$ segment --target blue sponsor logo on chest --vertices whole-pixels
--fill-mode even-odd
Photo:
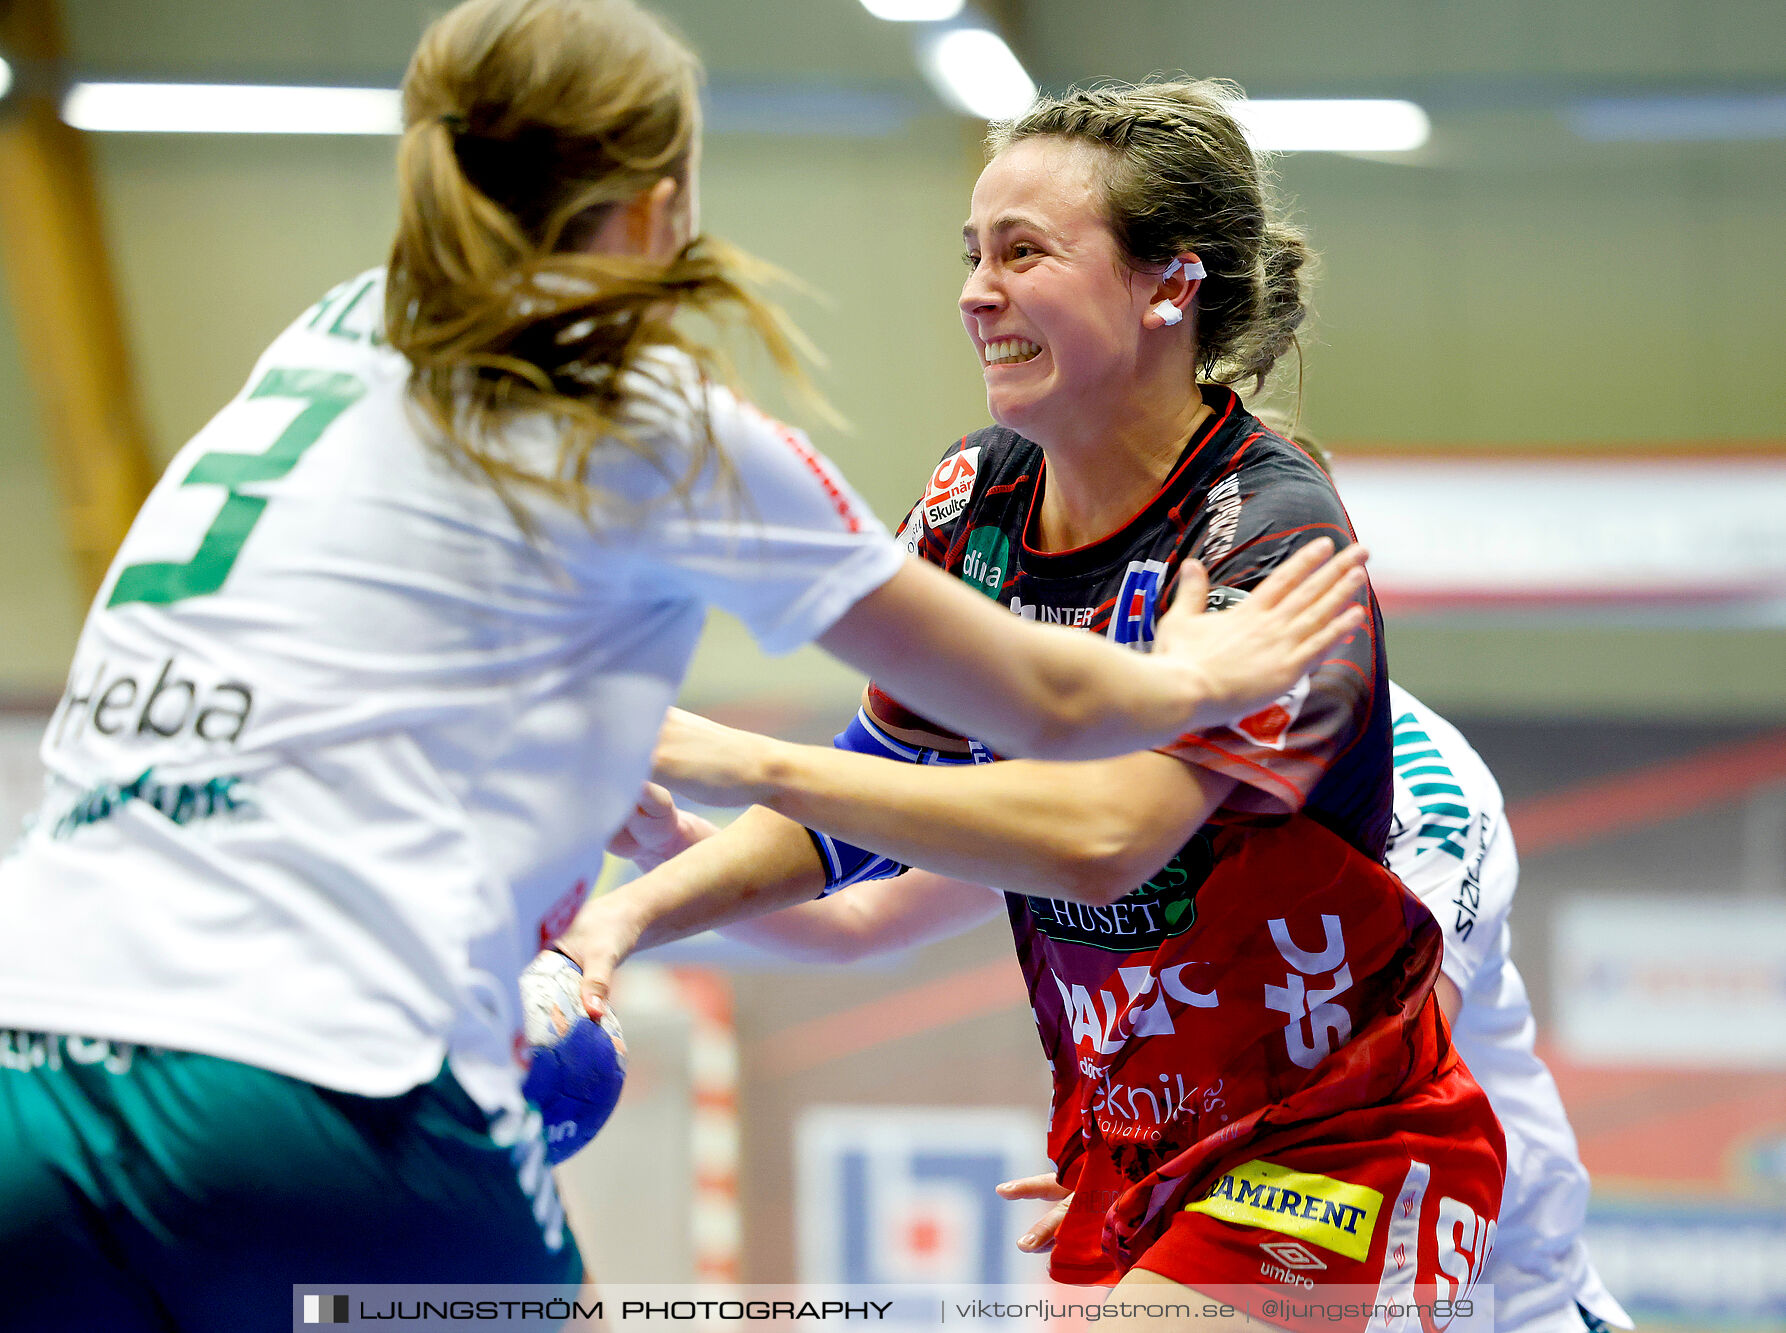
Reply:
[[[1154,627],[1167,566],[1162,560],[1131,561],[1118,590],[1110,621],[1109,636],[1116,644],[1137,646],[1145,651],[1154,641]]]

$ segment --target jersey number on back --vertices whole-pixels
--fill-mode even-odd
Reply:
[[[188,562],[145,562],[122,569],[107,606],[136,602],[164,604],[216,592],[223,584],[267,504],[267,498],[238,493],[237,486],[285,477],[326,428],[365,393],[365,384],[350,374],[312,370],[271,369],[250,392],[248,398],[295,398],[306,404],[263,453],[209,452],[199,457],[180,485],[221,485],[229,491],[220,511],[203,536],[193,557]]]

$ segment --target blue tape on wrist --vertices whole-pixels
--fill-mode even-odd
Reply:
[[[894,877],[909,868],[894,859],[858,847],[808,827],[808,833],[825,868],[826,880],[822,897],[853,884]],[[913,764],[967,765],[976,761],[973,755],[951,753],[907,744],[885,732],[860,707],[846,728],[832,739],[835,748]]]

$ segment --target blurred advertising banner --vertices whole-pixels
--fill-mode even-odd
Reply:
[[[1014,1243],[1047,1205],[1005,1202],[993,1192],[1000,1182],[1037,1173],[1046,1131],[1040,1114],[1022,1108],[816,1106],[802,1113],[796,1127],[797,1216],[799,1277],[802,1282],[875,1283],[1022,1283],[1043,1278],[1046,1259],[1021,1253]]]
[[[1601,1275],[1642,1327],[1786,1330],[1786,904],[1770,898],[1583,894],[1559,901],[1554,920],[1555,1050],[1546,1053],[1572,1119],[1594,1187],[1586,1237]]]
[[[1786,626],[1786,455],[1570,456],[1341,455],[1333,469],[1358,535],[1372,549],[1372,579],[1386,612],[1394,615],[1486,613],[1517,621],[1559,615],[1605,623],[1656,623],[1686,626]]]
[[[1594,1207],[1586,1235],[1603,1280],[1641,1325],[1663,1322],[1701,1328],[1709,1325],[1760,1330],[1786,1328],[1786,1210],[1736,1202],[1695,1203],[1658,1200],[1645,1204],[1620,1201]]]
[[[1576,897],[1559,904],[1556,914],[1557,1038],[1571,1059],[1584,1063],[1786,1069],[1786,902],[1638,897]]]

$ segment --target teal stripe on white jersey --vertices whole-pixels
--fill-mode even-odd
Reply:
[[[1407,820],[1419,849],[1442,853],[1461,861],[1467,854],[1465,839],[1473,813],[1465,802],[1468,796],[1416,714],[1395,703],[1392,685],[1393,741],[1392,761],[1398,799],[1405,791],[1419,811],[1418,820]]]
[[[1589,1183],[1554,1082],[1534,1051],[1535,1026],[1523,982],[1508,953],[1510,913],[1519,869],[1499,787],[1486,765],[1456,728],[1392,682],[1394,815],[1387,857],[1390,867],[1431,910],[1445,933],[1443,971],[1464,998],[1452,1031],[1457,1048],[1488,1096],[1507,1133],[1509,1169],[1494,1252],[1482,1281],[1494,1284],[1497,1329],[1531,1333],[1580,1333],[1576,1301],[1607,1323],[1628,1328],[1631,1321],[1602,1285],[1582,1242]]]

